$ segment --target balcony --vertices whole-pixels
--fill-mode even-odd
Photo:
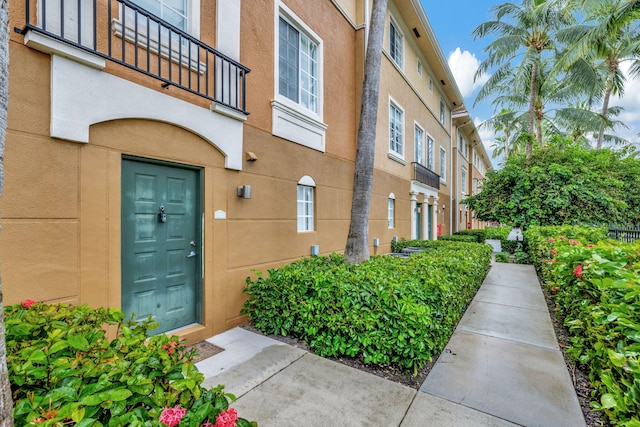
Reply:
[[[127,0],[25,0],[26,23],[23,29],[16,29],[18,33],[36,32],[159,80],[162,88],[175,87],[246,115],[246,76],[250,71],[247,67],[217,51],[194,37]]]
[[[436,189],[436,190],[440,190],[440,176],[426,167],[416,162],[413,162],[413,175],[412,179],[426,185]]]

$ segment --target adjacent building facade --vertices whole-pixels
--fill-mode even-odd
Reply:
[[[154,317],[160,325],[158,332],[175,331],[192,343],[245,322],[241,312],[246,277],[305,256],[343,251],[348,231],[361,90],[370,3],[366,0],[135,0],[10,0],[10,103],[5,158],[6,184],[1,202],[3,227],[0,237],[4,299],[9,304],[26,299],[117,307],[140,318]],[[459,230],[460,219],[453,210],[490,165],[474,126],[461,125],[455,113],[463,108],[463,100],[418,0],[389,1],[382,63],[373,194],[369,230],[372,253],[389,253],[392,238],[433,238]],[[459,169],[458,128],[469,142],[463,182]]]

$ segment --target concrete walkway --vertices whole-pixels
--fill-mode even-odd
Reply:
[[[199,363],[198,368],[206,375],[205,386],[226,385],[225,390],[239,397],[233,405],[242,417],[257,421],[261,427],[280,426],[454,426],[585,426],[585,421],[558,345],[536,274],[532,266],[495,263],[459,324],[445,349],[419,391],[314,355],[303,350],[240,328],[233,329],[207,340],[226,350]]]

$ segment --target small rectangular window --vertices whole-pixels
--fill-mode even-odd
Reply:
[[[417,73],[421,78],[422,76],[422,64],[420,60],[418,60],[417,63]]]
[[[446,175],[447,171],[446,162],[446,151],[445,149],[441,147],[440,150],[440,178],[442,181],[446,181]]]
[[[404,138],[403,135],[403,124],[404,120],[403,115],[403,111],[401,110],[392,103],[390,103],[389,139],[390,143],[390,151],[402,157],[404,156],[403,145]]]
[[[393,198],[389,198],[388,201],[388,228],[394,228],[395,224],[395,201]]]
[[[443,100],[441,98],[440,103],[440,122],[444,125],[446,125],[446,110],[445,105]]]
[[[429,80],[429,91],[432,92],[433,92],[433,81],[431,77]]]
[[[297,227],[298,231],[314,231],[314,187],[302,185],[297,185]]]
[[[188,31],[188,0],[133,0],[132,2],[165,21],[183,31]]]
[[[403,37],[402,33],[398,30],[392,21],[390,21],[390,47],[389,51],[392,59],[401,69],[403,65]]]

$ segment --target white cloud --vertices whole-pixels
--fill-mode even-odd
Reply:
[[[493,158],[493,151],[492,146],[495,142],[495,135],[493,131],[484,127],[479,127],[483,120],[478,117],[474,117],[474,122],[484,146],[494,168],[498,168],[503,159],[501,158]]]
[[[480,87],[488,80],[489,76],[485,74],[474,82],[474,76],[480,63],[476,56],[468,51],[462,51],[458,47],[454,52],[450,53],[448,60],[448,65],[452,72],[463,97],[469,97],[476,89]]]

